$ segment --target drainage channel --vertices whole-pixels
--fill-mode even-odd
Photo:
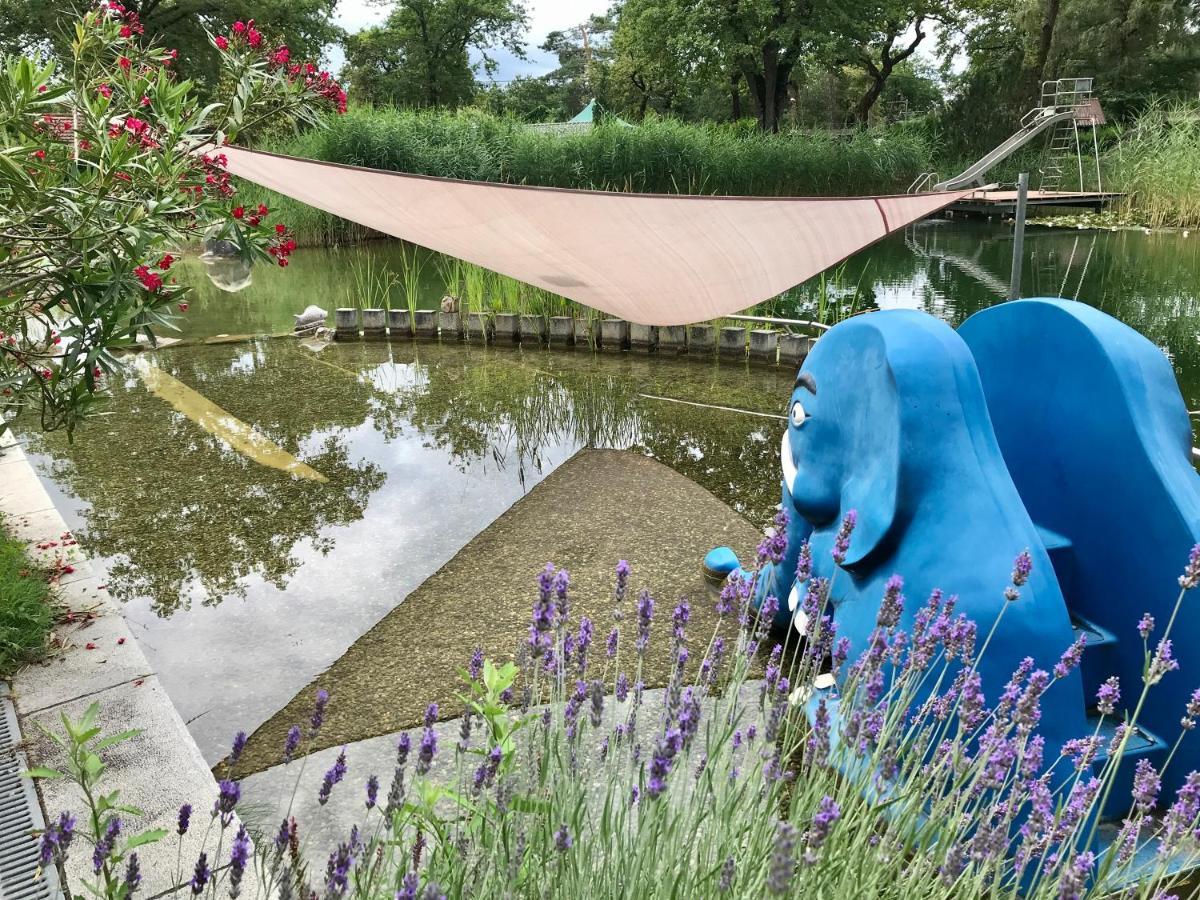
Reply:
[[[37,833],[44,829],[45,823],[32,780],[21,776],[28,767],[27,759],[19,747],[21,738],[15,709],[8,695],[8,686],[0,681],[0,900],[47,900],[64,896],[55,868],[41,871]]]

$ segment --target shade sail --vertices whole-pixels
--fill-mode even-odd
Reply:
[[[223,148],[230,173],[367,227],[482,266],[630,321],[652,325],[677,325],[704,321],[737,312],[789,289],[896,230],[946,206],[969,192],[842,198],[744,197],[642,194],[571,190],[444,179],[327,163],[231,147]]]

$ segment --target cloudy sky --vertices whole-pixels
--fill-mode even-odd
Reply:
[[[557,60],[551,55],[542,53],[536,49],[550,31],[563,29],[582,23],[589,15],[606,11],[610,4],[608,0],[527,0],[530,28],[526,40],[529,59],[524,61],[517,59],[506,53],[493,53],[500,65],[495,77],[498,81],[510,80],[517,75],[541,75],[553,69]],[[364,0],[339,0],[337,7],[337,20],[342,27],[351,32],[379,23],[386,18],[390,8],[369,4]],[[330,54],[330,63],[334,69],[340,68],[344,60],[340,48],[334,48]]]

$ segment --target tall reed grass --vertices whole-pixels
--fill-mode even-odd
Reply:
[[[1102,156],[1107,188],[1122,192],[1121,210],[1130,220],[1153,227],[1192,227],[1200,225],[1200,101],[1153,104],[1140,115],[1132,126],[1119,131],[1116,143]]]

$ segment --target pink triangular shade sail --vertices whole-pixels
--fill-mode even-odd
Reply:
[[[571,190],[444,179],[326,163],[226,146],[230,173],[370,228],[479,265],[636,323],[679,326],[732,314],[785,291],[900,228],[949,205],[968,192],[841,198],[790,198],[660,195]]]

